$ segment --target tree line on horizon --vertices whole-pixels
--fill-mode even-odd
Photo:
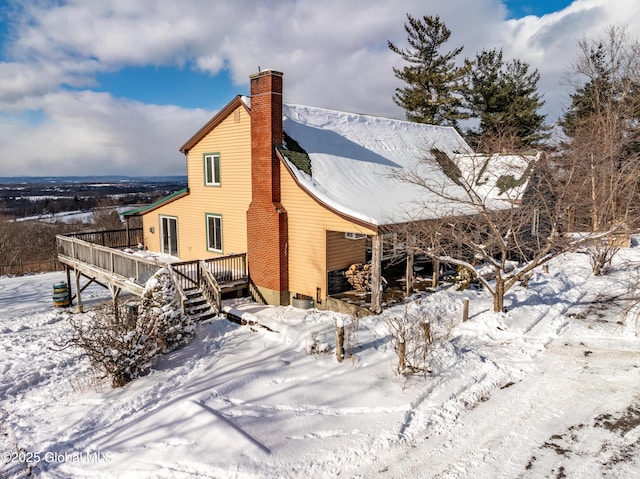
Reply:
[[[91,202],[90,213],[85,220],[65,221],[41,221],[33,220],[17,221],[15,217],[0,213],[0,276],[53,271],[60,270],[64,267],[57,261],[56,235],[87,231],[100,231],[117,230],[125,228],[117,208],[123,205],[118,201],[108,197]],[[141,227],[140,222],[135,220],[130,227]]]

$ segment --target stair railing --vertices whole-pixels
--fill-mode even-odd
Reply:
[[[221,290],[214,276],[208,269],[205,260],[199,261],[198,276],[199,286],[204,296],[212,307],[215,313],[219,314],[221,310]]]
[[[167,264],[167,268],[170,274],[172,280],[177,290],[183,314],[187,314],[187,310],[186,305],[187,298],[186,294],[178,277],[175,270],[171,264]]]

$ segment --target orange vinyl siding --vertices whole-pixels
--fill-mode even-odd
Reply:
[[[364,263],[366,259],[366,238],[354,240],[345,238],[344,232],[327,231],[327,270],[330,271],[345,268],[354,263]]]
[[[206,240],[206,213],[222,216],[223,254],[243,253],[247,251],[246,212],[251,199],[251,175],[250,115],[243,106],[239,106],[201,140],[188,151],[187,167],[188,183],[190,194],[151,211],[143,216],[145,244],[151,251],[161,251],[161,243],[159,217],[163,215],[174,216],[178,218],[178,249],[181,260],[190,260],[218,256],[218,253],[208,251]],[[205,186],[204,171],[204,153],[216,153],[220,155],[220,186]],[[155,229],[154,233],[149,232],[151,227]]]
[[[345,242],[350,240],[344,240],[344,232],[351,232],[369,234],[377,234],[374,230],[369,229],[341,217],[316,201],[297,184],[287,168],[281,168],[281,185],[282,203],[287,212],[289,224],[288,241],[289,275],[289,289],[292,295],[300,294],[316,298],[317,288],[321,289],[321,299],[325,300],[327,293],[327,242],[331,243],[331,252],[337,256],[331,259],[331,265],[338,264],[349,265],[352,259],[364,260],[364,247],[361,253],[355,244],[364,245],[364,240],[355,240],[351,243],[339,242],[335,234],[326,232],[339,232]],[[338,254],[341,245],[346,249]]]

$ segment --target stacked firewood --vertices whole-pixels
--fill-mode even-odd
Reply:
[[[371,288],[371,264],[354,263],[344,272],[350,285],[357,291],[369,291]]]

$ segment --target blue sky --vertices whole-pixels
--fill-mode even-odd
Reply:
[[[569,0],[542,0],[538,1],[534,0],[506,0],[504,3],[508,11],[507,18],[516,19],[531,15],[542,16],[542,15],[559,11],[568,6],[573,2]]]
[[[0,0],[0,156],[0,176],[70,174],[184,174],[185,164],[177,149],[236,94],[248,94],[248,76],[261,68],[274,68],[285,72],[285,101],[398,118],[404,114],[391,99],[398,82],[391,71],[400,61],[387,47],[387,39],[401,45],[407,38],[403,28],[406,16],[439,15],[452,31],[450,46],[465,45],[460,59],[474,56],[482,48],[502,48],[506,58],[520,58],[541,72],[540,88],[546,102],[544,111],[551,123],[560,115],[567,98],[567,84],[562,80],[577,52],[577,42],[586,36],[596,38],[610,24],[629,24],[630,33],[637,37],[640,24],[640,3],[603,0],[545,1],[523,0],[349,0],[236,0],[229,2],[206,0],[75,0]]]
[[[108,92],[118,97],[124,97],[138,100],[145,103],[161,104],[168,103],[179,105],[186,108],[199,108],[212,109],[219,108],[239,93],[245,93],[246,88],[233,85],[228,71],[224,70],[214,76],[206,72],[195,71],[189,66],[180,67],[170,66],[146,66],[142,67],[127,67],[114,72],[104,73],[96,75],[96,91]]]

